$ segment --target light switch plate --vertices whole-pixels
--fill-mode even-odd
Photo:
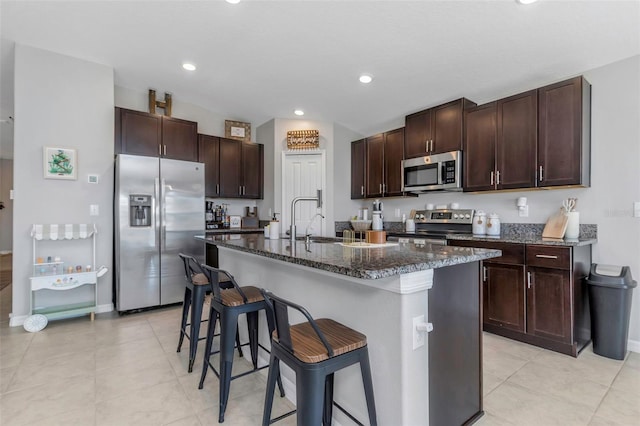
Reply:
[[[633,217],[637,217],[636,218],[640,217],[640,202],[634,202]]]
[[[91,204],[93,205],[90,205],[90,216],[98,216],[99,214],[99,205],[95,204]]]
[[[413,318],[412,331],[413,329],[413,351],[425,345],[425,333],[417,329],[418,324],[421,324],[425,322],[425,315],[421,315]]]
[[[88,177],[88,183],[94,184],[98,184],[99,182],[99,175],[95,174],[89,174]]]

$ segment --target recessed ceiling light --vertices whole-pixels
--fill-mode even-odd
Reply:
[[[370,75],[364,74],[359,77],[359,81],[362,83],[368,84],[369,83],[372,81],[372,77]]]
[[[538,0],[516,0],[517,3],[525,5],[531,4],[536,2]]]
[[[294,112],[295,115],[302,116],[304,115],[304,111],[299,109],[296,109]]]
[[[233,4],[237,4],[241,1],[239,0],[226,0],[227,3]]]
[[[182,67],[186,70],[190,71],[194,71],[196,70],[196,66],[190,63],[183,63]]]

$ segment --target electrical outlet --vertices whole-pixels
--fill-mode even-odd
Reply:
[[[412,331],[413,329],[413,351],[420,347],[425,345],[425,333],[418,330],[418,324],[422,324],[425,323],[425,315],[421,315],[413,318]]]
[[[95,204],[91,204],[93,205],[90,205],[90,216],[98,216],[99,214],[99,205]]]
[[[519,208],[519,217],[528,217],[529,215],[529,206],[527,205],[523,206],[525,207]]]
[[[396,218],[400,218],[401,216],[401,212],[399,208],[396,208],[395,211],[395,216]]]

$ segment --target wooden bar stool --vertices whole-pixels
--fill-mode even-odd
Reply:
[[[267,305],[267,313],[275,323],[276,333],[272,332],[271,353],[262,425],[266,426],[297,411],[297,426],[317,425],[321,423],[326,426],[331,425],[333,401],[333,385],[335,372],[356,363],[360,364],[370,424],[377,425],[377,420],[367,345],[366,336],[335,321],[326,318],[314,320],[305,308],[274,295],[263,289],[262,293]],[[296,410],[271,421],[271,415],[275,379],[279,374],[279,360],[283,362],[296,372]],[[289,325],[288,310],[289,306],[306,316],[307,322],[294,325]],[[362,424],[337,404],[335,405],[343,411],[353,420]]]
[[[207,278],[203,272],[201,266],[193,256],[178,253],[184,264],[186,283],[182,314],[182,318],[177,352],[181,352],[182,345],[185,335],[189,341],[189,356],[188,373],[192,372],[199,340],[204,340],[204,338],[199,338],[199,333],[202,313],[206,292],[211,291],[211,287]],[[239,354],[242,356],[242,352],[239,341],[239,337],[236,333],[236,340]],[[220,285],[226,288],[229,286],[228,279]],[[191,307],[191,322],[187,323],[188,314]],[[186,331],[189,326],[189,332]]]
[[[223,422],[228,399],[231,380],[242,377],[268,367],[268,365],[259,368],[257,364],[258,348],[269,351],[258,343],[258,315],[259,311],[266,308],[266,303],[258,287],[248,286],[240,287],[229,272],[206,265],[200,266],[212,287],[212,292],[206,346],[202,372],[199,389],[202,389],[208,369],[211,368],[219,379],[219,423]],[[249,331],[249,343],[253,369],[235,376],[231,376],[233,361],[234,337],[237,333],[238,318],[240,314],[246,314]],[[215,327],[218,319],[220,320],[220,351],[212,351]],[[220,352],[220,360],[219,371],[211,364],[210,355]],[[227,289],[221,287],[219,278],[223,276],[227,278],[232,287]],[[274,378],[274,384],[277,377],[281,397],[285,395],[279,373]],[[275,329],[271,317],[267,315],[268,328],[270,333]]]

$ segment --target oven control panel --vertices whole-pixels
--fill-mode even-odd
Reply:
[[[474,212],[474,209],[442,209],[438,210],[417,210],[414,219],[416,224],[422,223],[437,224],[439,223],[444,224],[472,224]]]

